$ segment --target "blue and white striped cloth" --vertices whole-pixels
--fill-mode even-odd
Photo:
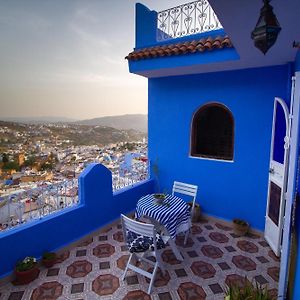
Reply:
[[[190,212],[190,208],[185,201],[180,198],[176,196],[168,195],[161,205],[155,204],[155,199],[153,194],[149,194],[141,198],[138,202],[136,208],[136,218],[138,219],[143,216],[147,216],[152,218],[156,220],[161,224],[165,226],[169,233],[172,239],[174,239],[178,233],[183,232],[189,229],[191,225]]]

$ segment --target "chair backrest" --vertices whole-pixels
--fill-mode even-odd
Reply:
[[[133,220],[122,214],[121,215],[121,219],[124,237],[126,237],[126,230],[131,231],[139,235],[141,235],[154,238],[156,233],[155,230],[154,225],[140,222]]]
[[[184,183],[176,181],[175,180],[173,186],[172,190],[172,194],[173,196],[176,192],[177,193],[185,195],[193,197],[192,198],[192,212],[193,212],[195,204],[196,195],[197,195],[198,186]]]

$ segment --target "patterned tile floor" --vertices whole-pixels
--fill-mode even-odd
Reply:
[[[255,235],[249,235],[245,237],[237,237],[229,226],[210,220],[204,220],[200,223],[194,224],[187,245],[183,247],[183,237],[179,236],[176,242],[185,259],[183,262],[177,261],[169,247],[165,248],[161,254],[166,266],[167,272],[164,276],[158,272],[151,296],[147,295],[148,281],[143,277],[132,272],[128,273],[127,279],[123,282],[121,277],[128,258],[128,252],[124,246],[121,225],[117,224],[100,232],[92,237],[83,240],[71,249],[60,254],[58,261],[52,268],[48,269],[42,267],[38,279],[27,285],[15,286],[10,283],[2,284],[0,288],[0,299],[21,300],[84,299],[90,300],[97,299],[114,299],[137,300],[160,299],[158,300],[179,299],[199,300],[204,299],[224,299],[223,288],[231,282],[245,280],[245,275],[251,281],[266,285],[276,296],[279,270],[279,261],[262,238]]]

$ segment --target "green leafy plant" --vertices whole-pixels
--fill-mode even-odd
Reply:
[[[245,278],[244,282],[242,285],[238,283],[234,283],[229,286],[226,287],[225,292],[225,300],[270,300],[274,299],[269,295],[266,285],[265,287],[259,285],[256,281],[254,285],[249,282],[245,276]]]
[[[16,270],[19,272],[23,272],[31,269],[35,267],[37,261],[35,257],[26,257],[21,261],[16,264]]]
[[[164,200],[166,197],[167,196],[163,193],[156,193],[155,195],[154,193],[154,198],[161,200]]]
[[[45,260],[52,260],[56,258],[56,254],[53,252],[45,252],[42,257],[44,261]]]
[[[245,221],[241,219],[235,219],[232,221],[236,224],[243,226],[248,226],[248,223]]]

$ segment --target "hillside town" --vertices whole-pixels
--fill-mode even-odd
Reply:
[[[112,173],[114,191],[147,178],[148,174],[147,147],[146,135],[138,132],[117,130],[112,128],[97,126],[84,126],[61,124],[33,125],[1,122],[0,131],[0,230],[22,223],[29,219],[39,217],[69,206],[78,203],[78,177],[88,164],[94,162],[104,164]],[[87,135],[96,131],[111,135],[111,139],[93,135],[86,145],[77,142],[81,135]],[[76,140],[72,138],[72,134],[77,128]],[[100,139],[105,139],[103,143],[97,143]]]

